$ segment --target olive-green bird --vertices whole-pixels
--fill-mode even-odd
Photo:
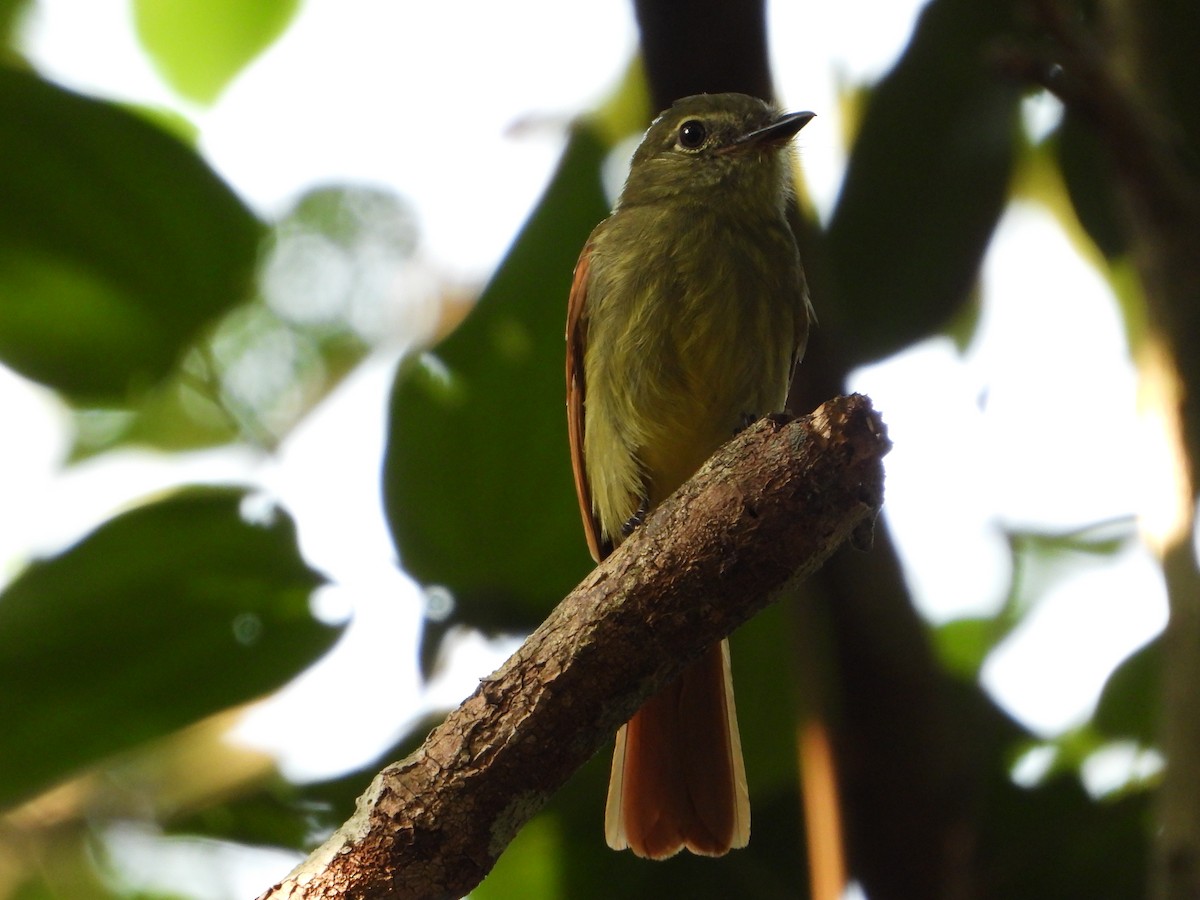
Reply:
[[[597,562],[604,558],[653,508],[689,478],[715,450],[753,419],[783,409],[793,370],[805,347],[811,313],[799,251],[785,213],[792,197],[791,139],[814,115],[808,112],[785,114],[765,102],[741,94],[715,94],[681,99],[654,121],[634,155],[629,175],[614,212],[591,233],[578,262],[569,301],[566,360],[568,423],[575,482],[589,547]],[[607,844],[650,858],[664,858],[684,849],[713,856],[747,844],[749,836],[749,800],[731,683],[728,642],[722,640],[643,706],[617,734],[606,812]]]

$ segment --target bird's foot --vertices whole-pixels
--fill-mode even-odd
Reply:
[[[648,498],[642,497],[637,510],[621,527],[622,536],[627,537],[638,527],[642,524],[648,512]]]

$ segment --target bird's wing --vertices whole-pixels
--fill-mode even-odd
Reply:
[[[584,363],[587,341],[586,305],[591,242],[585,245],[576,265],[569,298],[566,333],[567,350],[566,361],[567,416],[570,451],[576,491],[588,546],[592,556],[598,563],[612,550],[602,541],[599,523],[593,510],[584,454],[584,438],[586,389]]]

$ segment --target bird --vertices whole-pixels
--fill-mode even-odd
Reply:
[[[566,371],[568,432],[574,480],[588,548],[598,564],[637,528],[646,515],[689,478],[717,448],[758,417],[784,409],[793,372],[805,349],[812,312],[801,258],[787,212],[794,196],[792,139],[815,115],[811,112],[786,113],[767,101],[742,94],[701,94],[680,99],[654,119],[633,156],[626,182],[611,214],[592,231],[576,264],[568,302]],[[749,795],[733,696],[728,639],[712,644],[673,681],[653,695],[617,733],[605,812],[607,845],[650,859],[665,859],[683,850],[714,857],[749,843]]]

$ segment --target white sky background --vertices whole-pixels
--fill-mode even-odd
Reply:
[[[212,165],[269,219],[315,183],[346,182],[389,186],[414,204],[420,220],[423,258],[458,282],[481,281],[497,263],[542,189],[562,147],[568,118],[595,105],[616,82],[634,50],[636,33],[628,0],[572,4],[553,0],[412,4],[351,0],[308,0],[284,37],[246,70],[210,110],[183,105],[158,79],[135,41],[126,0],[40,0],[27,48],[41,71],[69,86],[95,94],[180,109],[200,127],[202,150]],[[997,610],[1009,571],[1001,525],[1065,530],[1135,513],[1138,500],[1134,373],[1107,289],[1042,210],[1017,205],[1005,216],[983,272],[986,302],[981,331],[965,358],[938,338],[855,375],[852,387],[870,394],[889,426],[896,447],[887,460],[887,512],[921,610],[935,622]],[[319,599],[322,611],[357,616],[339,652],[245,722],[242,738],[282,751],[288,771],[300,777],[324,777],[366,760],[389,744],[419,710],[415,669],[389,673],[388,704],[397,709],[396,721],[380,721],[369,665],[378,658],[411,667],[418,603],[396,571],[380,505],[378,475],[392,358],[371,358],[288,439],[276,461],[225,452],[175,458],[130,450],[61,472],[68,423],[53,396],[0,368],[0,401],[19,440],[5,442],[0,480],[0,580],[31,554],[61,547],[144,493],[175,483],[253,479],[277,492],[298,520],[305,555],[340,583]],[[987,663],[984,683],[1006,707],[1038,732],[1051,735],[1086,719],[1111,668],[1165,622],[1165,591],[1145,552],[1133,549],[1104,567],[1067,575]],[[862,0],[834,4],[774,3],[771,9],[773,66],[785,105],[820,113],[798,140],[811,193],[824,214],[835,200],[844,158],[834,87],[882,75],[906,43],[919,3]],[[262,868],[210,866],[196,897],[250,896],[289,867],[275,857]],[[457,699],[508,650],[474,643],[459,654],[456,676],[436,691],[440,703]],[[334,693],[341,720],[313,734],[306,715],[313,698]],[[162,856],[136,835],[119,845],[144,869]],[[531,115],[547,124],[514,138],[508,126]],[[413,692],[411,706],[396,701],[398,677]],[[1070,395],[1070,421],[1052,398]],[[1089,432],[1103,422],[1104,441]]]

